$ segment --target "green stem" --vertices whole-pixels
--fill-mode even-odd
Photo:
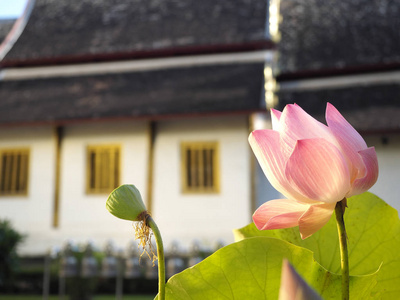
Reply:
[[[148,216],[147,221],[148,226],[151,228],[155,237],[157,247],[158,265],[158,270],[159,290],[158,299],[161,300],[165,300],[165,268],[164,249],[161,234],[155,222],[151,216]]]
[[[344,199],[336,204],[335,211],[338,231],[340,247],[341,260],[342,280],[342,300],[349,300],[349,268],[348,255],[347,242],[347,238],[344,221],[344,218],[343,218],[347,200],[345,197]]]

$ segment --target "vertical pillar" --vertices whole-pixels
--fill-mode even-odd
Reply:
[[[153,181],[154,159],[154,149],[156,133],[156,125],[155,121],[149,121],[148,128],[148,153],[147,174],[147,199],[146,204],[147,208],[150,213],[152,212],[153,196]]]
[[[60,202],[60,184],[61,162],[61,145],[63,133],[63,127],[59,126],[58,126],[54,128],[55,142],[55,178],[54,185],[55,183],[54,192],[54,196],[53,201],[54,199],[53,208],[53,217],[52,224],[53,228],[58,228],[59,224]]]

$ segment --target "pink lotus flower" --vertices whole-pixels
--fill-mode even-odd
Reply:
[[[374,147],[368,148],[365,142],[358,132],[349,124],[333,105],[328,102],[326,110],[326,119],[328,126],[324,125],[313,118],[297,105],[287,105],[282,112],[271,109],[272,130],[254,130],[249,137],[249,143],[271,185],[289,199],[279,199],[266,202],[257,209],[253,216],[253,220],[258,230],[277,229],[299,226],[301,237],[305,239],[323,227],[329,220],[335,208],[336,203],[345,198],[365,192],[376,183],[378,175],[378,165],[376,153]]]

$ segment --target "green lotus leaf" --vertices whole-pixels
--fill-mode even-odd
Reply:
[[[243,240],[224,247],[198,264],[170,278],[166,285],[166,299],[191,299],[195,300],[214,299],[278,299],[282,262],[286,258],[303,277],[307,283],[313,287],[324,299],[341,299],[341,276],[329,272],[314,260],[312,251],[306,249],[278,239],[262,237],[256,237]],[[350,299],[373,299],[371,292],[376,283],[376,273],[368,276],[351,276],[350,280],[351,290]]]
[[[375,195],[369,192],[349,198],[344,218],[348,239],[349,259],[350,275],[363,275],[373,273],[381,266],[377,276],[377,283],[374,292],[381,295],[382,299],[400,299],[400,221],[397,211]],[[340,259],[337,230],[335,218],[333,215],[329,222],[319,231],[305,240],[301,240],[298,227],[286,229],[260,231],[252,224],[234,231],[236,240],[257,236],[278,238],[308,249],[312,251],[316,260],[324,267],[331,272],[340,274]]]

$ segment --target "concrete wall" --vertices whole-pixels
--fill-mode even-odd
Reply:
[[[112,123],[94,124],[71,126],[66,128],[62,146],[60,205],[60,224],[57,237],[59,243],[68,238],[72,238],[77,242],[84,242],[91,238],[98,244],[105,243],[108,239],[112,239],[122,246],[126,245],[133,236],[132,222],[120,220],[110,214],[105,207],[108,194],[86,194],[86,150],[88,145],[103,145],[116,144],[121,146],[121,184],[135,184],[141,192],[143,199],[146,199],[146,184],[148,153],[147,122],[125,122],[123,123]]]
[[[185,245],[196,239],[200,240],[207,244],[211,245],[221,239],[228,243],[233,241],[232,229],[247,225],[250,221],[250,149],[247,141],[248,133],[248,126],[247,117],[242,116],[238,117],[198,118],[175,121],[166,121],[158,123],[157,135],[155,148],[154,193],[153,214],[160,228],[167,246],[174,240],[178,240]],[[220,192],[215,194],[188,194],[182,193],[181,172],[180,143],[189,141],[198,142],[215,141],[219,142],[220,158]]]
[[[118,219],[111,215],[104,207],[108,194],[86,194],[86,150],[89,145],[121,144],[121,183],[135,184],[141,192],[146,203],[148,148],[149,139],[147,122],[123,122],[70,125],[65,128],[61,146],[61,162],[59,227],[52,227],[54,199],[55,154],[56,148],[54,132],[51,127],[30,129],[20,128],[10,129],[0,131],[0,147],[22,146],[31,148],[30,189],[28,197],[0,199],[0,218],[9,217],[17,229],[29,236],[19,251],[23,254],[38,254],[48,250],[50,246],[62,246],[69,238],[79,244],[92,240],[98,245],[104,245],[110,238],[120,246],[125,246],[135,237],[131,222]],[[201,240],[211,246],[221,239],[227,243],[233,241],[232,229],[247,225],[250,221],[250,149],[247,142],[248,132],[248,122],[245,116],[236,117],[200,118],[158,122],[156,130],[152,213],[160,227],[167,247],[175,239],[187,245],[196,239]],[[216,194],[182,194],[181,189],[181,171],[180,144],[184,141],[217,141],[219,145],[220,192]]]
[[[368,146],[374,146],[377,152],[379,167],[379,175],[377,183],[370,189],[370,192],[374,193],[400,212],[400,135],[388,135],[384,136],[369,136],[365,138]]]
[[[0,128],[0,148],[17,148],[21,147],[30,149],[29,173],[28,192],[27,196],[0,196],[0,219],[9,219],[14,227],[23,234],[27,234],[27,239],[22,248],[22,252],[35,252],[37,246],[45,237],[51,226],[51,222],[53,213],[53,206],[55,163],[55,141],[53,128],[49,127],[41,127],[19,128]]]
[[[146,203],[148,145],[147,122],[122,122],[112,123],[66,126],[61,150],[60,222],[58,228],[52,228],[54,197],[55,153],[56,149],[54,132],[52,127],[21,127],[0,129],[0,148],[26,147],[30,149],[29,182],[28,196],[0,196],[0,219],[11,219],[15,228],[28,236],[20,251],[24,254],[37,254],[47,250],[51,246],[60,246],[68,239],[72,239],[79,243],[86,243],[90,238],[98,245],[102,245],[112,238],[119,246],[125,246],[134,236],[131,222],[118,219],[111,215],[104,207],[108,194],[92,195],[86,194],[86,149],[87,145],[117,144],[121,145],[121,183],[135,184],[141,192]],[[226,243],[233,242],[232,229],[248,225],[251,215],[250,157],[253,156],[247,142],[248,132],[247,118],[243,116],[213,118],[199,118],[158,122],[156,133],[153,190],[153,214],[162,232],[167,247],[175,239],[186,245],[197,239],[211,246],[222,238]],[[188,141],[215,141],[219,142],[220,158],[220,192],[215,194],[183,194],[181,188],[181,172],[180,143]],[[389,135],[383,140],[381,136],[365,136],[367,144],[376,148],[380,169],[379,180],[370,191],[378,195],[389,204],[400,211],[400,135]],[[267,200],[282,198],[269,184],[256,161],[256,207]]]
[[[146,199],[146,184],[148,153],[147,122],[123,122],[119,123],[90,124],[71,126],[66,127],[61,147],[61,168],[59,224],[58,228],[53,227],[53,214],[55,186],[55,161],[56,142],[53,128],[49,127],[17,128],[0,129],[0,148],[17,147],[26,147],[30,149],[29,184],[29,191],[27,196],[0,197],[0,219],[6,218],[11,220],[14,227],[21,232],[27,234],[27,238],[19,251],[23,254],[42,254],[52,246],[62,246],[66,240],[71,239],[78,243],[85,243],[89,240],[93,240],[97,245],[105,244],[110,238],[123,247],[132,239],[133,234],[131,222],[120,220],[111,215],[105,208],[105,204],[108,194],[86,195],[86,147],[90,145],[117,144],[121,146],[121,184],[128,183],[134,184],[141,190],[143,198]]]

